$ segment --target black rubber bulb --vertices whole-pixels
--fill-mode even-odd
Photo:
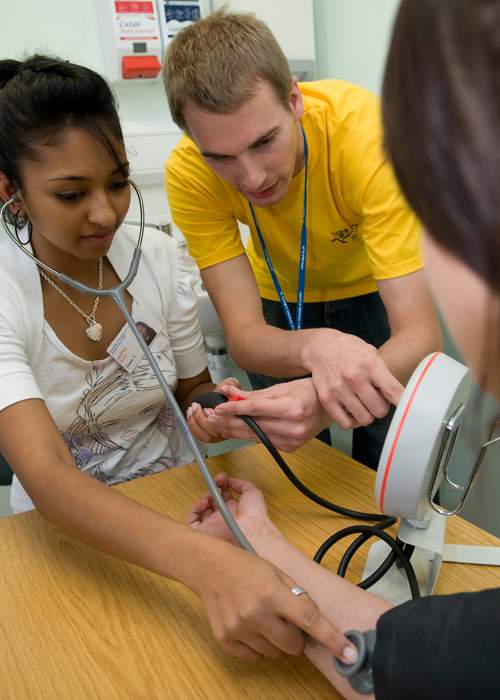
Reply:
[[[224,395],[220,393],[216,392],[207,392],[200,395],[196,396],[195,401],[197,403],[203,408],[214,408],[220,404],[227,402],[228,398]]]

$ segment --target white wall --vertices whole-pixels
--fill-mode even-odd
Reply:
[[[362,85],[379,94],[390,33],[395,12],[399,4],[399,0],[314,0],[317,58],[317,75],[321,78],[333,77],[340,78]]]
[[[104,62],[100,43],[96,4],[108,0],[51,0],[47,3],[34,0],[0,0],[0,58],[16,58],[35,51],[54,53],[70,60],[90,67],[104,74]],[[288,56],[295,59],[314,59],[314,24],[311,0],[232,0],[233,8],[254,11],[270,24]],[[160,81],[150,81],[139,84],[117,85],[116,90],[120,103],[121,118],[135,123],[147,119],[160,123],[170,119],[163,88]],[[217,7],[225,3],[220,0],[212,0],[211,6]]]
[[[50,2],[38,2],[34,0],[17,0],[13,2],[6,0],[0,0],[0,58],[18,58],[26,52],[30,53],[38,50],[43,52],[54,51],[66,58],[98,70],[103,66],[97,36],[97,22],[94,10],[93,0],[50,0]]]
[[[224,6],[236,11],[252,11],[271,28],[287,57],[293,59],[314,59],[315,55],[313,0],[213,0],[214,10]]]

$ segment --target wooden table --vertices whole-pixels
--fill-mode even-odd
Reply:
[[[77,542],[33,512],[0,519],[0,699],[5,700],[73,700],[102,698],[108,700],[135,698],[179,700],[259,698],[263,700],[300,699],[330,700],[338,695],[305,658],[264,659],[253,665],[228,656],[213,640],[198,599],[182,586],[98,552]],[[213,474],[221,470],[253,481],[265,491],[271,517],[295,545],[311,557],[322,540],[351,521],[327,512],[304,498],[284,477],[261,446],[253,446],[208,460]],[[331,500],[356,509],[373,511],[373,472],[315,440],[288,457],[289,464],[310,487]],[[121,485],[118,489],[148,506],[183,520],[191,503],[206,490],[202,477],[193,465]],[[437,588],[437,593],[471,590],[500,585],[500,570],[490,567],[443,564]],[[449,519],[447,542],[500,545],[499,540],[459,518]],[[324,560],[334,570],[343,545]],[[353,575],[360,574],[363,561],[353,567]]]

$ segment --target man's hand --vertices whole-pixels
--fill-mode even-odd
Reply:
[[[223,403],[208,413],[207,419],[214,429],[226,437],[236,437],[255,439],[255,435],[238,416],[247,415],[253,417],[275,446],[282,451],[291,452],[313,437],[321,430],[330,424],[331,420],[321,404],[312,380],[308,378],[279,384],[257,391],[243,391],[221,383],[220,391],[228,396],[240,396],[246,400]]]
[[[309,343],[307,355],[313,377],[278,384],[262,390],[246,392],[222,382],[218,390],[228,396],[237,396],[246,400],[226,403],[205,411],[206,422],[212,434],[230,438],[255,439],[254,433],[237,417],[245,414],[253,417],[275,446],[282,451],[291,452],[310,439],[333,421],[345,430],[369,425],[374,419],[384,417],[392,404],[397,405],[404,388],[389,371],[375,348],[355,336],[328,329],[315,329]]]
[[[369,425],[374,419],[384,417],[391,405],[397,405],[404,389],[397,379],[389,371],[376,348],[355,336],[330,329],[316,329],[304,353],[304,363],[311,373],[314,385],[323,408],[341,428],[346,429]]]

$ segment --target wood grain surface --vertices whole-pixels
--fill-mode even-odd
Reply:
[[[213,639],[198,598],[180,585],[91,549],[46,522],[37,512],[0,519],[0,646],[1,652],[0,699],[5,700],[64,700],[141,698],[179,700],[259,698],[270,700],[313,698],[320,700],[340,697],[305,658],[264,659],[254,664],[237,660],[220,649]],[[303,497],[284,477],[262,446],[253,446],[208,460],[212,473],[224,472],[251,480],[264,490],[271,517],[297,547],[311,557],[325,537],[352,522],[320,508]],[[299,477],[322,496],[353,509],[373,511],[374,473],[315,439],[286,459]],[[207,489],[195,465],[136,480],[116,487],[134,500],[184,521],[190,504]],[[443,564],[437,588],[438,593],[480,589],[500,585],[500,570],[490,567]],[[447,542],[500,545],[499,540],[457,517],[448,522]],[[340,545],[324,561],[334,571],[345,545]],[[364,554],[353,565],[352,578],[361,575]]]

